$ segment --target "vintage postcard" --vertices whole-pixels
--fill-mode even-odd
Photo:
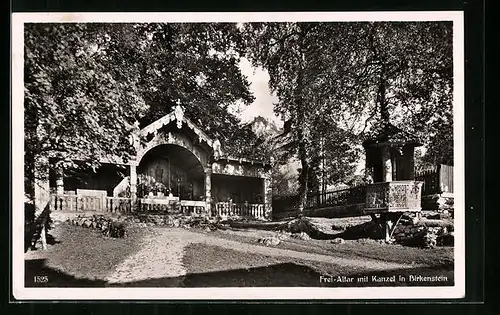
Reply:
[[[114,13],[14,13],[12,17],[12,294],[18,300],[244,300],[431,299],[460,298],[465,296],[464,70],[464,31],[462,11],[418,12]]]

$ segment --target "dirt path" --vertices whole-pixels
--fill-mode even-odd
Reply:
[[[129,257],[116,268],[114,273],[107,277],[107,282],[113,284],[131,282],[137,282],[150,279],[165,278],[171,278],[179,284],[183,281],[181,277],[186,274],[186,270],[182,264],[183,250],[188,243],[181,233],[168,233],[166,229],[158,230],[159,234],[150,235],[144,241],[139,252]],[[175,286],[176,282],[171,285]]]
[[[174,279],[172,286],[179,286],[187,272],[182,263],[184,248],[191,243],[200,243],[245,252],[277,257],[292,257],[300,259],[358,268],[370,271],[422,267],[414,264],[410,265],[394,263],[371,259],[353,259],[310,253],[251,244],[234,241],[183,229],[175,229],[157,228],[155,234],[146,238],[141,250],[128,258],[116,268],[115,272],[106,279],[110,283],[138,282],[149,279],[163,279],[167,278]]]

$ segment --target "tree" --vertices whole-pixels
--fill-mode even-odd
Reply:
[[[35,171],[35,159],[40,156],[49,157],[54,160],[54,164],[44,161],[40,167],[53,169],[98,166],[101,158],[109,156],[119,156],[126,160],[134,154],[129,138],[130,132],[138,127],[138,122],[143,126],[170,112],[178,100],[185,107],[186,115],[204,128],[210,136],[220,139],[228,152],[237,152],[239,137],[252,137],[244,130],[240,130],[241,124],[236,114],[239,104],[248,104],[253,100],[248,81],[241,73],[238,66],[240,52],[244,49],[239,31],[234,24],[225,23],[163,24],[106,24],[91,23],[87,24],[27,24],[25,30],[25,172],[28,182],[32,182]],[[78,159],[85,163],[74,163]]]
[[[329,157],[337,169],[333,168],[328,172],[332,181],[338,180],[338,175],[352,170],[349,164],[360,153],[355,150],[346,150],[368,134],[382,130],[390,124],[395,124],[421,137],[426,145],[431,143],[431,138],[438,138],[440,123],[428,124],[428,122],[443,120],[450,124],[452,80],[452,66],[451,23],[443,22],[311,23],[250,23],[244,25],[249,49],[248,57],[255,66],[262,66],[268,70],[270,77],[269,87],[277,94],[279,101],[275,106],[275,112],[287,118],[284,129],[291,134],[291,141],[284,147],[292,154],[297,154],[301,162],[299,181],[300,210],[303,209],[309,189],[310,176],[318,162],[320,152],[335,152]],[[348,166],[343,171],[338,166]]]
[[[26,179],[31,182],[35,174],[35,160],[42,163],[36,167],[57,169],[68,167],[76,167],[75,160],[83,160],[85,165],[98,165],[99,159],[111,154],[126,157],[132,151],[127,137],[134,124],[147,110],[137,79],[141,77],[140,69],[132,64],[131,60],[141,60],[141,49],[137,45],[130,26],[118,27],[111,25],[87,24],[26,24],[25,29],[25,59],[24,74],[25,94],[24,98],[25,120],[25,169]],[[55,164],[48,164],[47,160],[38,157],[48,157],[54,160]]]
[[[440,151],[439,147],[445,147],[448,151],[447,156],[452,155],[452,110],[453,76],[452,26],[451,22],[379,22],[349,24],[343,38],[345,45],[337,47],[331,61],[336,66],[329,72],[324,72],[325,80],[338,83],[327,85],[321,95],[339,106],[336,110],[355,118],[347,120],[353,125],[357,125],[362,135],[368,130],[379,132],[389,125],[393,124],[413,134],[432,149],[428,152]]]
[[[148,59],[145,65],[147,76],[142,84],[146,87],[145,98],[151,109],[141,120],[141,125],[145,125],[161,117],[171,111],[178,101],[183,106],[188,117],[203,128],[209,136],[220,139],[225,152],[230,154],[249,153],[241,151],[241,141],[251,136],[241,123],[236,114],[240,106],[250,104],[254,99],[249,89],[249,82],[239,69],[239,59],[245,49],[241,34],[235,23],[171,23],[167,24],[141,24],[137,26],[137,31],[143,38],[144,49]]]
[[[329,31],[335,32],[342,30],[329,24],[321,25],[317,23],[251,23],[245,25],[249,50],[248,57],[255,66],[262,66],[268,70],[270,77],[269,85],[272,91],[276,92],[279,100],[275,107],[275,112],[286,118],[284,134],[288,134],[288,140],[282,147],[283,152],[292,155],[297,155],[301,165],[299,175],[299,212],[304,208],[308,192],[316,185],[319,168],[319,161],[325,157],[320,153],[328,151],[325,149],[339,148],[348,141],[350,137],[339,137],[339,130],[336,121],[335,112],[330,110],[331,105],[321,96],[319,88],[324,88],[323,72],[328,72],[329,65],[325,60],[323,44],[334,45],[335,40],[331,41]],[[342,157],[351,154],[350,150],[328,150],[330,152],[339,152]],[[331,161],[340,158],[330,154]]]

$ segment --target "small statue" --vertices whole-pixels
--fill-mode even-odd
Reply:
[[[222,155],[221,144],[219,140],[218,139],[214,139],[216,140],[213,142],[214,156],[214,157],[217,161]]]

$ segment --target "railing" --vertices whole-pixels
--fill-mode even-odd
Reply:
[[[115,197],[106,197],[104,201],[102,197],[96,196],[87,196],[63,194],[52,194],[51,197],[50,207],[51,211],[66,211],[70,212],[77,211],[89,211],[112,212],[131,212],[131,203],[129,198]]]
[[[265,218],[264,204],[237,203],[227,202],[219,202],[215,204],[215,208],[212,214],[213,216],[230,217],[258,218],[261,219]]]
[[[395,211],[421,211],[422,181],[399,181],[385,182],[353,187],[351,188],[311,195],[308,196],[304,210],[307,215],[313,215],[329,217],[354,216],[372,213],[379,213]],[[274,213],[273,207],[273,214],[279,214],[275,217],[286,215],[290,216],[298,213],[297,208],[289,210]],[[298,203],[297,196],[287,196],[284,201],[273,202],[273,206],[279,202],[286,201],[290,205],[292,201]]]
[[[365,201],[366,190],[366,186],[357,186],[351,188],[309,195],[306,202],[305,208],[315,208],[328,207],[343,206],[351,204],[364,203]]]
[[[175,213],[179,213],[193,215],[200,215],[206,213],[206,201],[181,200],[168,198],[142,198],[137,201],[139,201],[139,211],[144,212],[152,212]]]
[[[206,210],[206,202],[204,201],[183,200],[182,201],[181,199],[180,204],[182,213],[185,214],[198,215],[205,214]]]
[[[87,196],[60,194],[52,194],[51,197],[51,210],[56,211],[105,211],[102,206],[102,198],[95,196]]]
[[[141,212],[155,212],[174,213],[178,213],[181,211],[180,206],[178,199],[158,198],[139,198],[138,201],[138,210]]]
[[[106,197],[106,211],[111,212],[113,212],[128,213],[132,211],[132,206],[130,198],[122,197]]]

